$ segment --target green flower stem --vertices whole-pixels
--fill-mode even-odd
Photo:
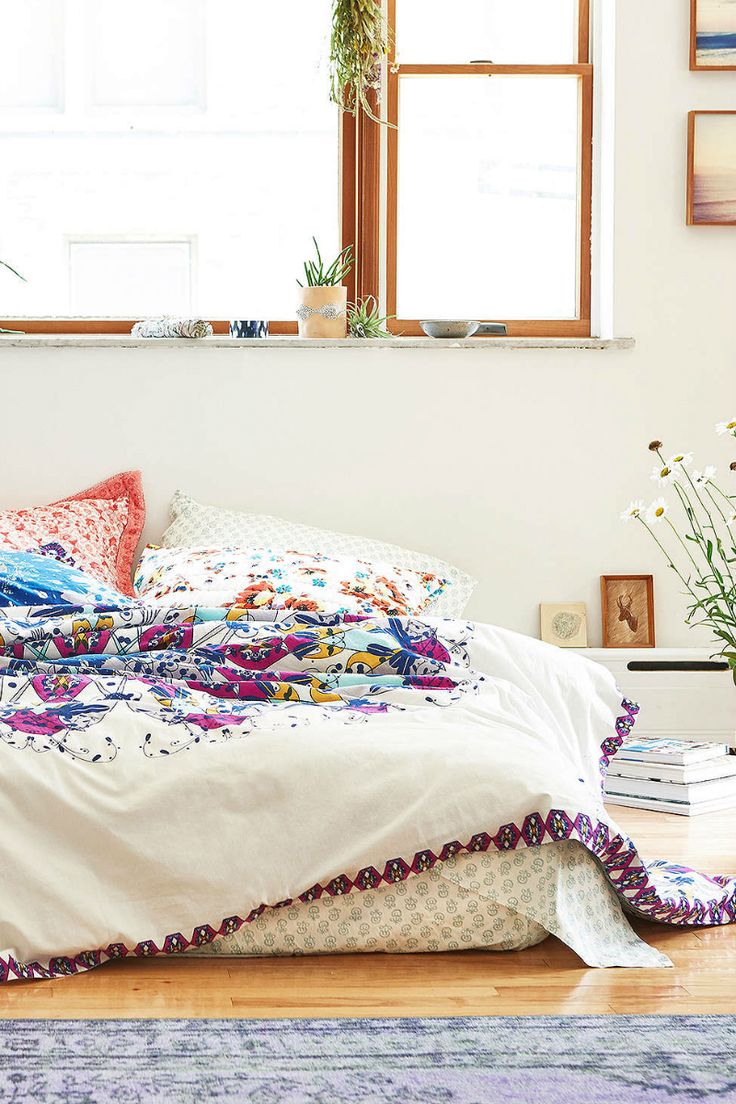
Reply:
[[[723,493],[710,479],[705,484],[707,494],[721,518],[726,525],[728,524],[726,516],[723,511],[721,506],[715,498],[710,487],[715,487],[722,495]]]
[[[733,497],[728,495],[724,492],[721,489],[716,483],[712,483],[712,485],[719,494],[724,498],[728,505],[732,511],[736,506],[736,499]]]
[[[690,520],[694,536],[704,540],[706,539],[702,526],[688,495],[686,489],[675,479],[673,479],[673,486]]]
[[[701,572],[699,567],[689,548],[678,531],[667,516],[665,514],[665,520],[679,542],[692,563],[699,578],[702,578]]]
[[[710,527],[716,540],[716,547],[720,557],[724,564],[727,571],[733,588],[735,584],[730,564],[727,558],[724,554],[720,536],[715,526],[712,515],[700,494],[688,471],[685,469],[686,476],[695,496],[708,518]]]
[[[671,483],[679,498],[689,524],[693,539],[704,558],[709,573],[704,574],[701,568],[691,556],[690,557],[695,566],[699,581],[708,587],[712,578],[712,567],[708,560],[706,551],[707,539],[701,528],[693,507],[684,489],[676,480]]]
[[[717,486],[709,480],[705,485],[707,493],[724,524],[729,541],[732,554],[736,557],[736,542],[727,518],[718,502],[711,491],[711,486],[723,494]]]
[[[700,521],[685,490],[677,480],[673,474],[672,485],[679,498],[689,522],[692,533],[698,544],[705,558],[709,568],[710,568],[701,542],[707,542],[700,523]],[[670,468],[662,455],[660,450],[656,451],[663,468]],[[696,568],[700,577],[704,581],[699,569],[696,564]]]
[[[648,524],[639,513],[636,518],[638,519],[658,546],[664,555],[669,567],[673,569],[682,583],[693,598],[697,600],[697,597],[690,586],[689,581],[685,579],[681,572],[674,563],[669,553]]]

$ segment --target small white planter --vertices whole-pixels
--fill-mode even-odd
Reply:
[[[347,334],[347,288],[343,286],[300,287],[297,312],[299,336],[305,338],[345,338]]]

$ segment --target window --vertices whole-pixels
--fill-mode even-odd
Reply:
[[[419,334],[418,319],[425,317],[466,317],[506,321],[510,334],[590,334],[590,260],[592,69],[588,63],[589,15],[587,0],[469,0],[453,7],[450,20],[443,0],[391,0],[389,7],[394,33],[394,56],[388,76],[388,118],[397,128],[388,135],[386,270],[387,311],[397,316],[396,330]]]
[[[39,0],[5,5],[0,51],[0,255],[26,276],[26,285],[0,272],[0,312],[20,318],[64,316],[129,320],[168,313],[215,318],[295,319],[295,281],[315,234],[326,252],[339,250],[339,112],[327,99],[327,55],[330,20],[330,0],[279,0],[279,4],[255,4],[232,0]]]
[[[270,318],[273,332],[295,332],[294,284],[315,235],[326,255],[354,243],[357,260],[349,296],[379,294],[395,332],[418,335],[423,317],[473,317],[507,322],[510,334],[584,335],[590,333],[590,265],[592,82],[588,0],[465,0],[448,8],[445,0],[383,0],[393,42],[381,107],[392,127],[343,116],[327,100],[331,0],[284,0],[271,4],[248,4],[238,0],[38,0],[8,5],[0,46],[0,254],[29,279],[24,285],[0,269],[0,313],[26,329],[127,331],[133,319],[170,313],[211,318],[221,331],[230,317]]]

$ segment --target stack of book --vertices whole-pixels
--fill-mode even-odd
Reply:
[[[728,745],[720,743],[702,743],[673,739],[626,740],[609,766],[605,788],[606,803],[686,815],[695,815],[736,807],[736,755],[730,755]]]

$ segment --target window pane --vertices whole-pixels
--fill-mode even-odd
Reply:
[[[397,312],[399,318],[575,318],[577,293],[578,78],[572,77],[407,77],[400,80]]]
[[[69,262],[71,285],[70,314],[92,316],[105,313],[110,302],[115,302],[119,314],[135,318],[148,303],[156,303],[155,314],[164,315],[180,310],[186,311],[190,304],[191,245],[187,242],[71,242]]]
[[[89,66],[89,99],[93,106],[128,105],[202,107],[205,39],[205,0],[135,0],[86,0],[86,50]]]
[[[24,0],[3,5],[0,38],[0,107],[60,110],[63,104],[63,0]]]
[[[67,27],[63,112],[0,109],[0,256],[28,277],[25,285],[0,270],[0,313],[12,317],[63,315],[71,311],[121,317],[190,312],[216,318],[295,318],[297,280],[315,234],[325,255],[339,249],[338,111],[328,100],[327,40],[330,23],[330,0],[283,0],[277,5],[244,3],[240,0],[187,0],[180,7],[191,15],[201,8],[205,23],[175,29],[154,73],[147,50],[137,62],[131,62],[131,38],[154,28],[153,39],[162,50],[163,16],[172,11],[172,0],[146,0],[151,19],[140,22],[138,5],[65,0]],[[100,278],[102,248],[120,258],[118,274]],[[171,270],[162,243],[189,243]],[[104,41],[106,74],[100,71],[99,41]],[[125,75],[129,60],[139,74],[134,81]],[[88,243],[90,249],[73,250],[70,243]],[[122,33],[120,19],[131,20]],[[179,263],[188,266],[185,280]]]
[[[473,60],[491,61],[497,64],[527,63],[531,64],[570,63],[575,61],[577,34],[577,0],[463,0],[448,7],[446,0],[397,0],[396,17],[396,57],[402,63],[467,63]]]

